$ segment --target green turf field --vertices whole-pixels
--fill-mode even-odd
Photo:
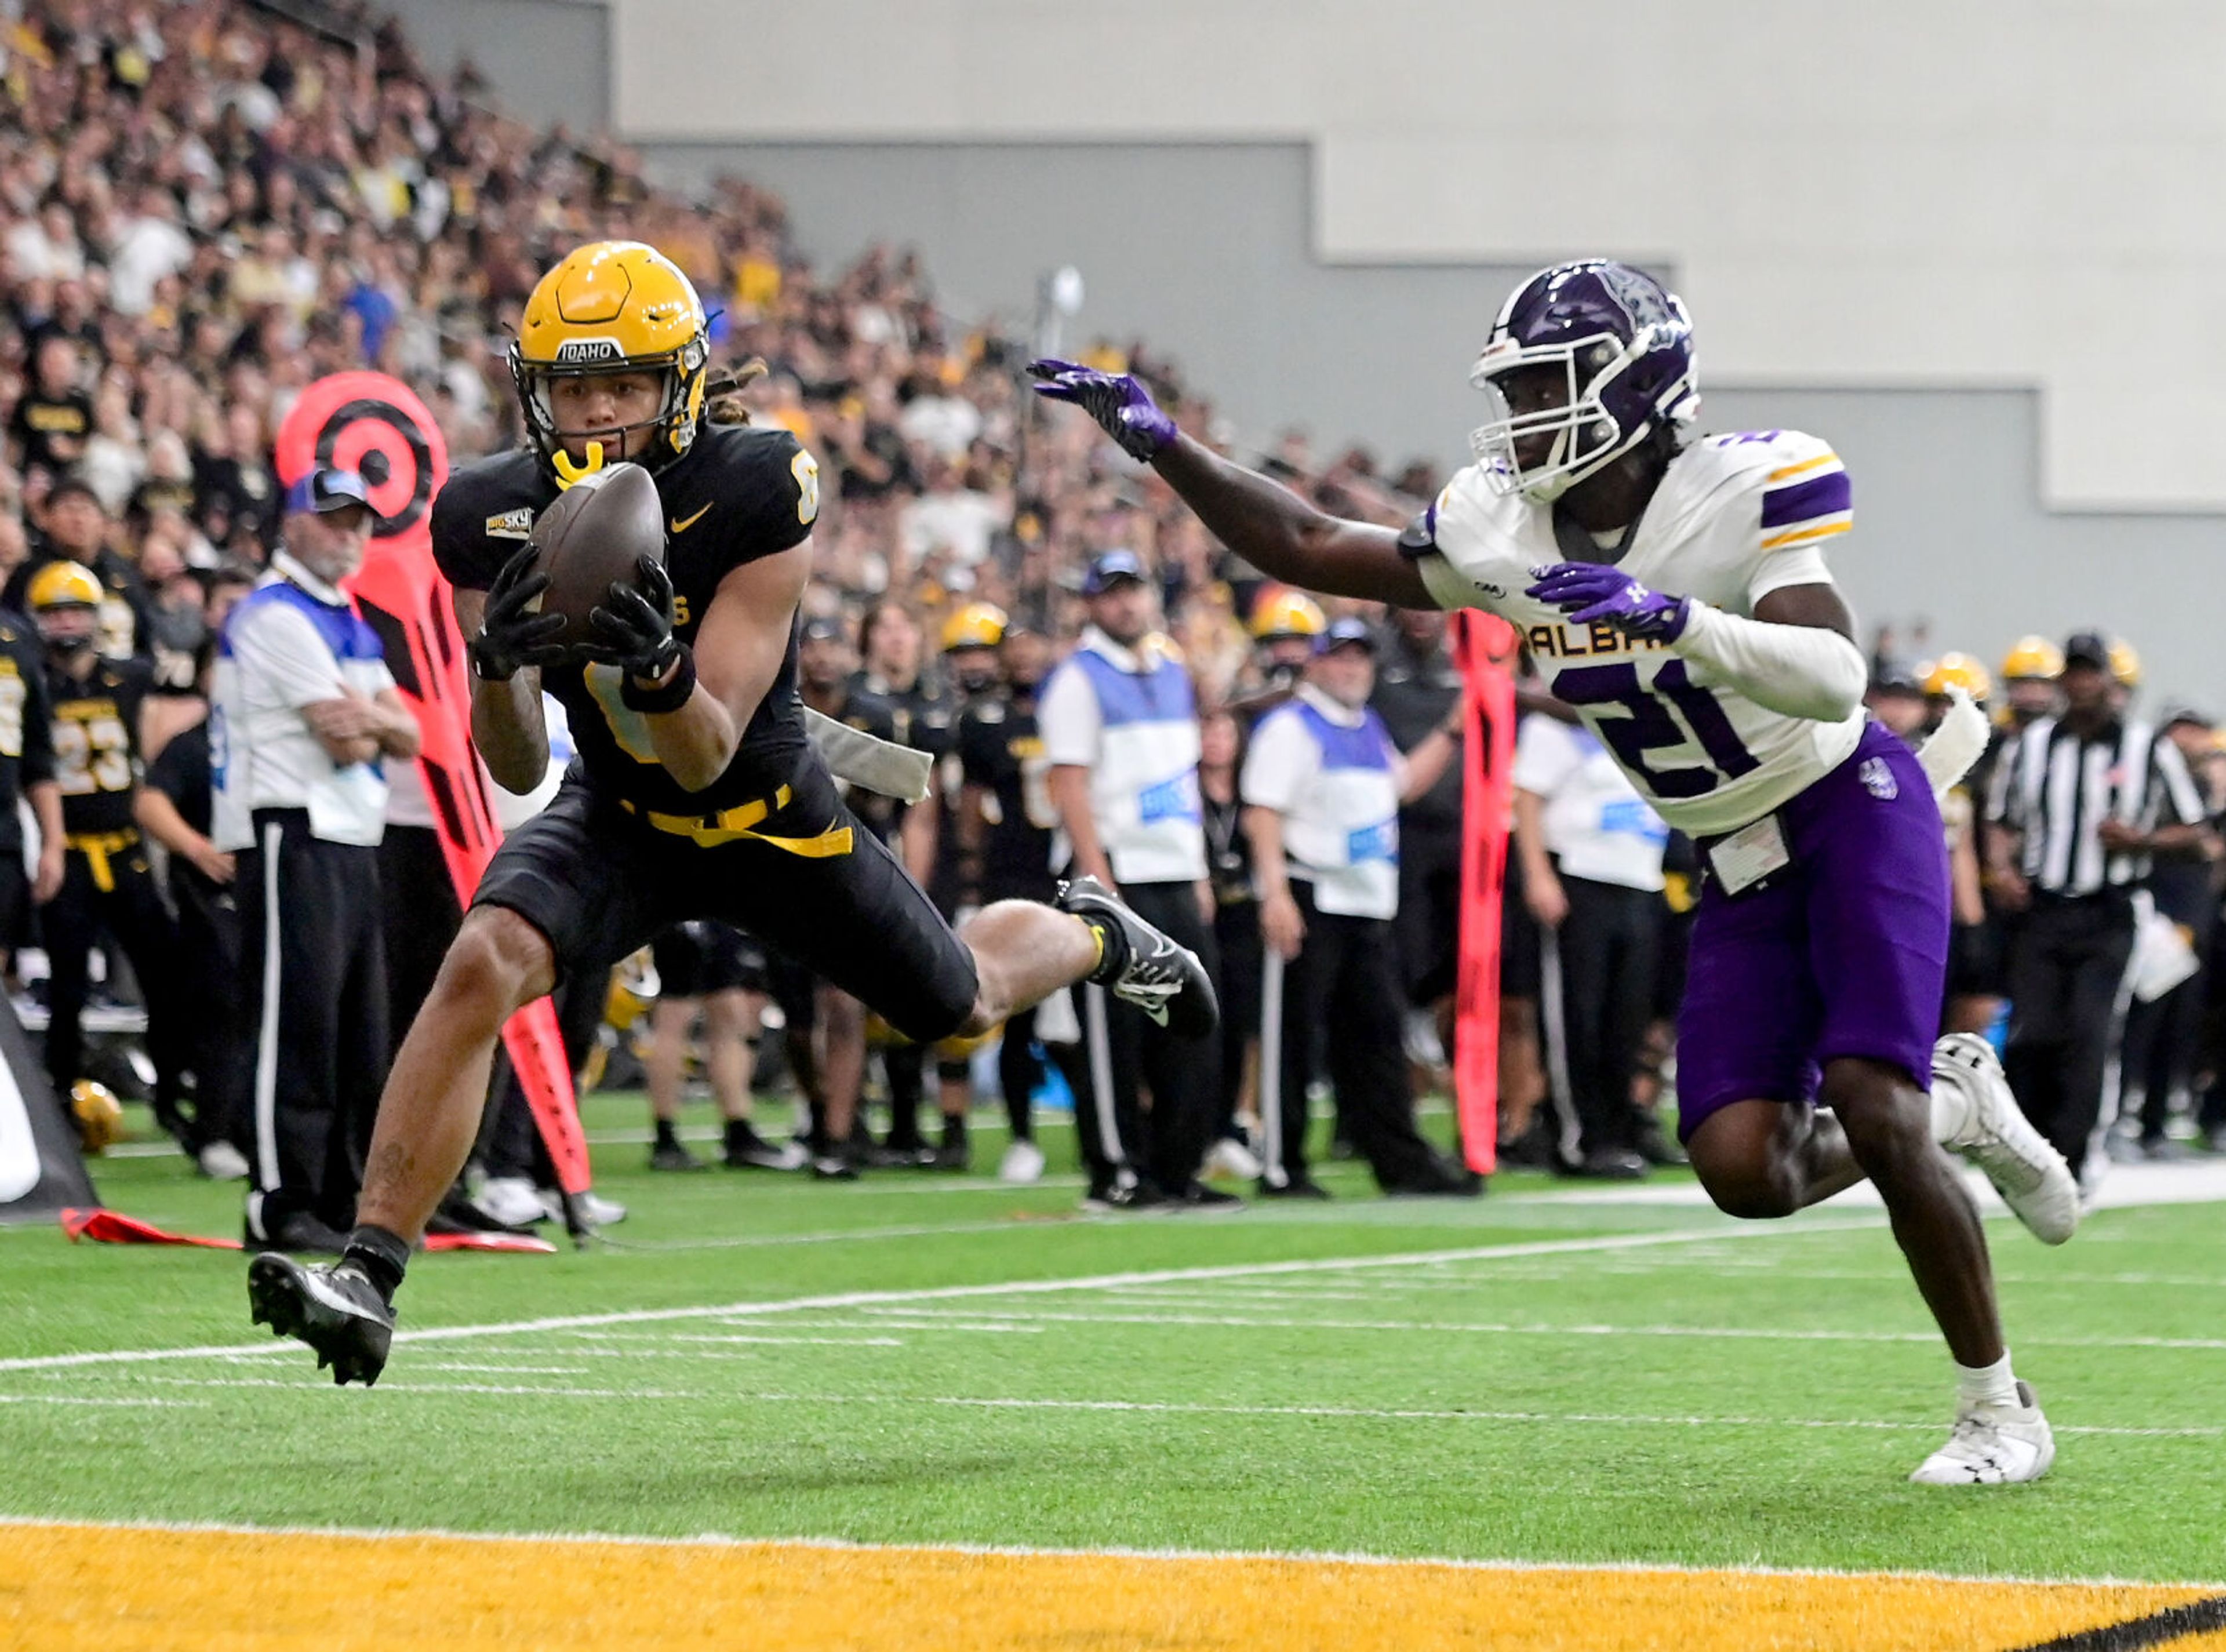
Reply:
[[[826,1536],[874,1541],[1930,1570],[1963,1574],[2201,1580],[2226,1578],[2226,1205],[2197,1203],[2102,1211],[2068,1248],[2048,1252],[2007,1219],[1990,1221],[2018,1369],[2037,1385],[2059,1435],[2057,1469],[2037,1486],[1959,1493],[1903,1483],[1949,1420],[1949,1367],[1875,1209],[1830,1207],[1786,1224],[1737,1224],[1692,1203],[1599,1201],[1528,1176],[1504,1176],[1478,1202],[1382,1201],[1349,1166],[1330,1168],[1339,1203],[1210,1217],[1078,1217],[1071,1138],[1050,1132],[1053,1182],[1032,1190],[918,1172],[832,1186],[761,1172],[650,1177],[636,1143],[597,1147],[598,1188],[633,1207],[608,1248],[581,1255],[421,1257],[401,1299],[406,1339],[376,1390],[334,1388],[303,1350],[249,1325],[238,1254],[70,1245],[53,1229],[0,1231],[0,1515],[523,1532]],[[192,1231],[237,1234],[239,1191],[196,1181],[175,1156],[98,1163],[109,1204]],[[594,1100],[590,1131],[639,1129],[638,1099]],[[156,1357],[56,1363],[51,1357],[120,1350]],[[994,1166],[1002,1137],[983,1129],[976,1162]]]

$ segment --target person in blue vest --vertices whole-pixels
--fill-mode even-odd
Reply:
[[[1218,976],[1198,767],[1201,735],[1192,683],[1173,643],[1154,629],[1156,596],[1142,560],[1130,550],[1109,550],[1091,560],[1082,587],[1091,620],[1075,651],[1048,679],[1037,707],[1051,797],[1062,827],[1053,850],[1072,877],[1093,876]],[[1091,986],[1080,991],[1084,1064],[1076,1089],[1078,1136],[1091,1176],[1085,1210],[1231,1206],[1242,1202],[1199,1181],[1198,1173],[1217,1115],[1220,1087],[1218,1038],[1149,1035],[1146,1013]],[[1140,1077],[1152,1094],[1148,1115],[1138,1105]]]
[[[252,1100],[254,1147],[244,1236],[250,1249],[339,1255],[353,1220],[365,1151],[388,1059],[382,891],[378,862],[389,790],[384,764],[416,758],[419,728],[397,691],[378,639],[340,588],[360,565],[377,522],[363,477],[353,471],[321,467],[300,478],[285,493],[283,538],[267,576],[227,616],[215,666],[211,730],[213,834],[218,848],[236,853],[243,932],[241,994],[255,1058]]]
[[[1251,842],[1265,946],[1259,1093],[1264,1138],[1262,1197],[1327,1198],[1310,1174],[1306,1147],[1308,1087],[1319,1052],[1325,1058],[1345,1129],[1387,1194],[1466,1195],[1482,1191],[1479,1179],[1438,1155],[1415,1130],[1402,1045],[1403,986],[1392,929],[1399,901],[1398,810],[1434,786],[1457,750],[1459,708],[1403,757],[1368,701],[1374,685],[1375,639],[1364,622],[1347,617],[1328,626],[1294,696],[1257,725],[1241,777],[1244,829]]]

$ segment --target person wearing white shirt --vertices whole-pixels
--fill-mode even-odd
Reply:
[[[1255,730],[1240,778],[1243,827],[1251,843],[1265,945],[1259,1096],[1264,1140],[1262,1197],[1320,1198],[1330,1197],[1311,1177],[1307,1156],[1307,1094],[1317,1042],[1323,1044],[1344,1127],[1386,1193],[1471,1195],[1481,1190],[1478,1179],[1443,1160],[1416,1132],[1403,1050],[1404,990],[1392,931],[1399,899],[1397,816],[1402,804],[1434,786],[1456,750],[1453,725],[1445,723],[1402,757],[1368,699],[1374,685],[1374,639],[1363,621],[1341,618],[1315,638],[1314,655],[1293,698],[1262,718]]]
[[[1141,560],[1129,550],[1103,552],[1090,564],[1084,588],[1091,621],[1076,650],[1049,677],[1037,708],[1052,799],[1062,823],[1053,861],[1117,891],[1135,911],[1218,975],[1199,780],[1199,727],[1192,684],[1172,644],[1151,628],[1157,605]],[[1081,992],[1085,1071],[1078,1087],[1078,1131],[1091,1179],[1085,1209],[1133,1209],[1167,1203],[1193,1206],[1234,1204],[1233,1196],[1205,1187],[1197,1175],[1219,1106],[1219,1041],[1154,1034],[1143,1013],[1091,986]],[[1139,1078],[1149,1085],[1154,1104],[1146,1116],[1137,1101]]]
[[[360,1182],[363,1149],[389,1059],[378,845],[384,833],[388,790],[383,761],[416,758],[420,731],[396,690],[378,639],[339,587],[360,565],[376,521],[364,479],[352,471],[317,469],[288,488],[282,546],[272,556],[272,572],[227,616],[219,646],[212,718],[217,847],[236,852],[243,920],[242,982],[254,1043],[252,1188],[247,1198],[245,1237],[251,1249],[340,1253]]]
[[[1559,1166],[1573,1173],[1619,1179],[1643,1178],[1649,1162],[1641,1147],[1660,1150],[1657,1137],[1631,1103],[1631,1088],[1652,1007],[1653,988],[1666,917],[1663,861],[1669,829],[1589,729],[1535,715],[1520,726],[1514,770],[1517,852],[1521,858],[1525,903],[1540,926],[1542,956],[1540,1004],[1551,1096],[1560,1121]]]

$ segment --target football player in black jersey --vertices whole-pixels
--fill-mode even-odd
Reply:
[[[147,1016],[146,1049],[156,1075],[153,1101],[156,1119],[193,1153],[199,1147],[179,1109],[182,1031],[176,1007],[178,945],[175,926],[158,890],[136,818],[135,804],[142,778],[139,720],[153,674],[147,661],[104,659],[98,651],[101,612],[109,593],[94,574],[75,561],[60,560],[44,566],[28,581],[27,600],[46,649],[52,748],[67,853],[60,886],[42,910],[41,924],[50,971],[46,1062],[56,1094],[65,1096],[83,1074],[80,1020],[88,990],[90,955],[104,928],[117,939],[137,977]]]
[[[796,629],[820,492],[815,461],[786,431],[703,420],[709,339],[701,303],[681,270],[649,246],[607,241],[578,249],[544,276],[528,300],[510,357],[530,442],[455,473],[434,503],[432,542],[471,649],[474,737],[496,781],[525,792],[545,772],[544,689],[565,704],[579,755],[556,800],[498,851],[384,1091],[353,1235],[338,1263],[307,1268],[273,1252],[250,1266],[255,1318],[313,1346],[340,1382],[376,1379],[391,1339],[391,1297],[426,1220],[463,1165],[476,1129],[501,1025],[571,970],[600,971],[674,922],[705,916],[735,924],[859,999],[916,1042],[981,1032],[1074,981],[1096,980],[1179,1033],[1200,1037],[1216,1023],[1212,989],[1199,962],[1088,879],[1067,885],[1057,906],[1015,900],[983,909],[957,935],[880,839],[855,821],[806,731],[796,686]],[[637,461],[653,473],[671,531],[664,562],[646,558],[595,613],[596,642],[577,653],[556,644],[559,618],[536,611],[546,583],[527,542],[534,518],[568,486],[613,461]]]

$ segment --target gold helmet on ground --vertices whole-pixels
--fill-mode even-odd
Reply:
[[[1951,685],[1962,687],[1975,702],[1985,702],[1991,695],[1993,684],[1990,674],[1975,657],[1958,651],[1948,651],[1940,656],[1937,660],[1918,669],[1919,680],[1926,696],[1944,696]]]
[[[1002,642],[1009,620],[1005,611],[992,603],[978,601],[967,604],[952,613],[942,628],[940,642],[944,653],[966,649],[996,648]]]
[[[2034,678],[2055,679],[2063,672],[2064,658],[2061,648],[2047,639],[2035,634],[2027,634],[2013,644],[2003,659],[2000,676],[2010,681]]]
[[[101,1154],[107,1147],[122,1140],[124,1134],[122,1110],[118,1099],[108,1087],[93,1081],[80,1079],[72,1085],[69,1097],[70,1111],[78,1129],[83,1151],[90,1154]]]
[[[1318,637],[1326,630],[1326,620],[1320,606],[1304,593],[1287,588],[1271,588],[1257,600],[1251,618],[1250,634],[1256,642],[1285,637]]]
[[[559,378],[621,372],[657,372],[665,375],[665,394],[654,419],[598,435],[623,440],[633,429],[651,429],[654,438],[636,461],[652,472],[687,452],[696,438],[704,397],[709,348],[706,315],[692,284],[678,267],[652,247],[634,241],[600,241],[576,249],[544,276],[530,295],[508,357],[533,448],[561,485],[567,486],[623,456],[600,441],[588,442],[586,463],[576,462],[563,448],[551,402],[551,385]]]

